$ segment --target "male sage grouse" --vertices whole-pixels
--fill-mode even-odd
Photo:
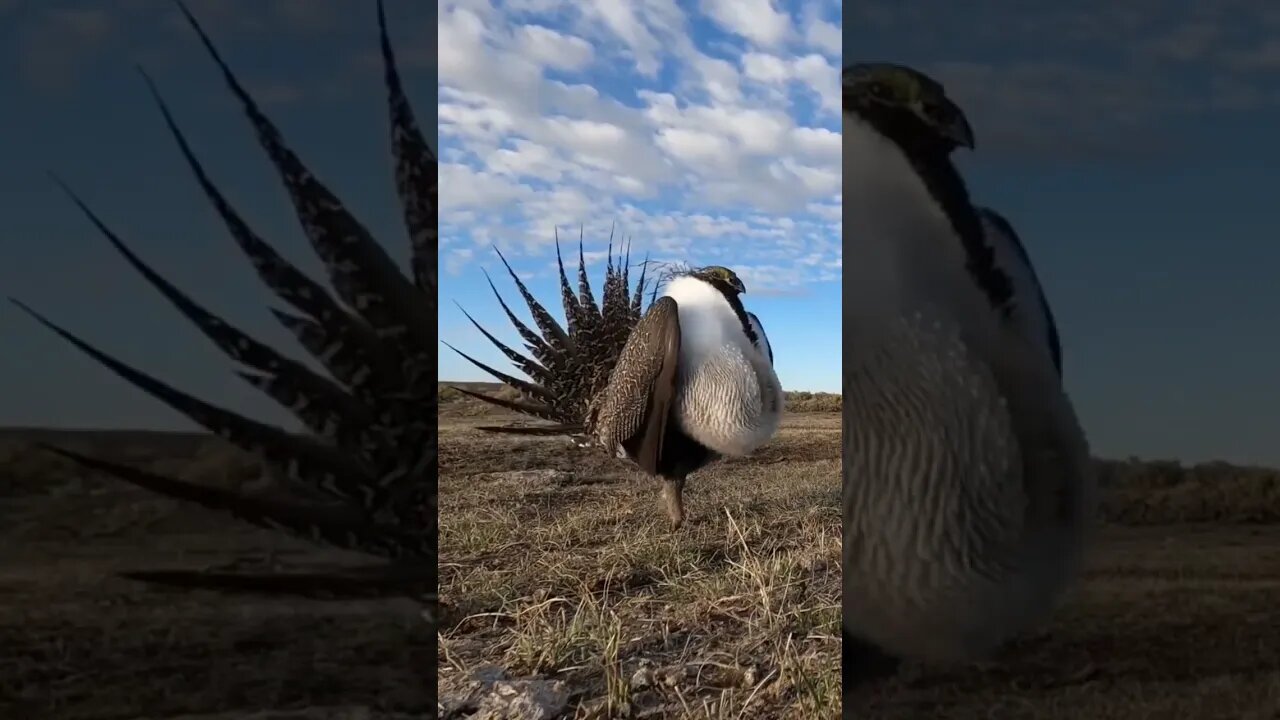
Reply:
[[[537,426],[484,426],[484,430],[522,435],[571,435],[599,444],[610,454],[633,461],[641,470],[662,480],[662,497],[675,530],[684,520],[682,493],[687,476],[720,456],[746,456],[774,435],[780,423],[784,399],[774,368],[771,348],[758,318],[744,309],[740,296],[746,289],[736,274],[725,267],[711,266],[673,273],[663,291],[642,313],[646,266],[632,295],[629,286],[629,253],[615,266],[611,243],[600,306],[596,306],[579,244],[578,294],[574,296],[556,242],[559,280],[567,329],[559,324],[506,265],[541,334],[536,333],[514,315],[499,294],[497,299],[527,346],[532,359],[508,347],[472,319],[472,323],[529,378],[525,380],[501,372],[459,351],[464,358],[522,394],[516,402],[458,388],[479,400],[555,423]]]
[[[405,276],[382,247],[301,162],[237,80],[185,6],[181,8],[243,108],[289,194],[304,231],[322,261],[338,297],[280,257],[233,208],[205,172],[158,93],[149,83],[162,115],[202,189],[265,284],[295,310],[273,312],[325,369],[321,375],[250,337],[200,305],[149,267],[74,194],[72,199],[125,260],[240,367],[239,376],[294,413],[311,434],[296,434],[249,419],[187,394],[117,360],[21,304],[36,319],[129,382],[236,445],[255,454],[297,494],[293,502],[198,485],[55,448],[47,448],[86,466],[155,492],[225,512],[259,526],[283,529],[317,541],[386,559],[386,563],[330,572],[279,574],[166,571],[129,572],[128,577],[156,583],[230,591],[322,597],[405,596],[422,601],[428,621],[434,623],[436,602],[437,482],[435,339],[437,272],[437,160],[417,126],[405,96],[389,43],[381,2],[377,11],[389,106],[396,184],[410,241],[412,281]]]
[[[886,64],[858,64],[843,69],[843,154],[845,241],[843,340],[845,419],[843,458],[843,606],[845,687],[892,671],[899,659],[958,661],[978,658],[1045,617],[1075,573],[1091,513],[1095,487],[1086,442],[1062,383],[1059,341],[1053,319],[1027,255],[1009,223],[992,211],[974,207],[950,156],[955,147],[974,145],[968,120],[937,82],[910,68]]]

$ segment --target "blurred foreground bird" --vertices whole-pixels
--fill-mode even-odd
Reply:
[[[568,281],[556,241],[560,288],[567,329],[558,323],[503,260],[541,333],[536,333],[514,315],[497,292],[499,303],[525,343],[532,358],[511,349],[470,317],[466,316],[529,380],[507,375],[455,349],[464,358],[521,394],[521,400],[511,401],[458,388],[461,392],[494,405],[539,418],[554,424],[534,426],[483,426],[484,430],[520,435],[569,435],[633,462],[646,474],[660,478],[666,510],[675,530],[684,523],[683,489],[687,476],[721,456],[746,456],[774,435],[780,423],[785,398],[773,367],[772,351],[759,318],[745,310],[740,296],[746,289],[734,271],[717,265],[672,273],[662,293],[642,312],[647,265],[632,295],[629,286],[629,252],[615,266],[611,244],[600,306],[594,300],[580,243],[577,296]]]
[[[275,316],[328,371],[323,375],[261,343],[204,308],[149,267],[68,188],[72,200],[136,270],[241,368],[237,374],[294,414],[310,433],[298,435],[242,416],[182,392],[111,357],[18,301],[14,302],[73,345],[136,386],[225,439],[257,456],[294,494],[287,500],[248,495],[194,484],[52,447],[47,448],[84,466],[158,493],[218,510],[263,527],[283,529],[314,541],[383,558],[384,563],[329,572],[282,574],[167,571],[128,572],[125,576],[154,583],[228,591],[335,598],[382,596],[413,597],[425,606],[424,616],[434,624],[437,587],[437,466],[435,348],[437,268],[437,159],[416,124],[397,72],[380,1],[377,15],[389,108],[396,185],[410,242],[412,279],[407,278],[371,235],[300,161],[229,69],[192,15],[179,5],[238,100],[288,192],[305,233],[322,261],[337,296],[280,257],[245,221],[210,180],[154,86],[146,79],[170,131],[204,192],[263,282],[294,310],[273,310]]]
[[[1055,323],[1028,257],[1010,224],[994,211],[975,207],[950,157],[954,148],[975,146],[969,122],[937,82],[911,68],[887,64],[855,64],[842,71],[845,244],[843,355],[845,418],[843,457],[843,609],[845,690],[894,671],[901,659],[948,662],[980,659],[1003,642],[1044,619],[1074,576],[1092,515],[1095,486],[1086,441],[1061,381],[1061,353]]]

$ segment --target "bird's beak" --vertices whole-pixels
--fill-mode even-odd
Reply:
[[[746,294],[745,286],[741,280],[735,280],[733,284],[734,289],[740,294]]]
[[[948,100],[950,115],[954,121],[938,128],[942,135],[959,146],[973,150],[975,146],[975,140],[972,128],[960,108]]]

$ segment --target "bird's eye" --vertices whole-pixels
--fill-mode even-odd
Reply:
[[[891,93],[888,85],[882,82],[873,82],[868,85],[868,90],[872,97],[880,99],[886,99],[890,97]]]

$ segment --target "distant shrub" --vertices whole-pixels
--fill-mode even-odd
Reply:
[[[789,412],[801,413],[812,412],[842,412],[842,395],[835,393],[800,391],[786,392],[786,407]]]
[[[0,432],[0,500],[42,495],[64,498],[70,503],[81,497],[87,509],[99,507],[98,492],[123,492],[136,503],[146,496],[124,484],[87,471],[71,461],[35,447],[40,441],[155,472],[217,487],[236,488],[258,483],[261,473],[257,460],[209,434],[112,431],[9,430]],[[1100,511],[1104,520],[1128,526],[1201,522],[1236,523],[1280,523],[1280,469],[1215,462],[1184,464],[1178,461],[1130,459],[1094,461],[1101,492]],[[837,393],[790,392],[786,394],[790,412],[840,412],[842,399]],[[487,406],[441,383],[442,414],[479,415],[492,411]],[[509,399],[517,397],[513,390],[486,383],[455,383],[463,387]],[[85,508],[69,509],[50,504],[48,515],[74,517]],[[163,500],[146,512],[167,513],[171,503]]]
[[[1096,461],[1099,484],[1102,488],[1101,511],[1105,520],[1123,524],[1156,524],[1188,522],[1280,522],[1280,469],[1233,465],[1219,461],[1190,465],[1168,460],[1147,461],[1132,458],[1122,461]]]
[[[450,414],[467,415],[482,414],[496,410],[480,401],[469,397],[456,388],[462,388],[507,400],[515,400],[519,398],[519,393],[510,387],[497,383],[475,382],[442,382],[439,386],[439,401],[442,409]],[[840,412],[842,408],[842,396],[837,393],[798,391],[786,392],[786,407],[789,412]]]

